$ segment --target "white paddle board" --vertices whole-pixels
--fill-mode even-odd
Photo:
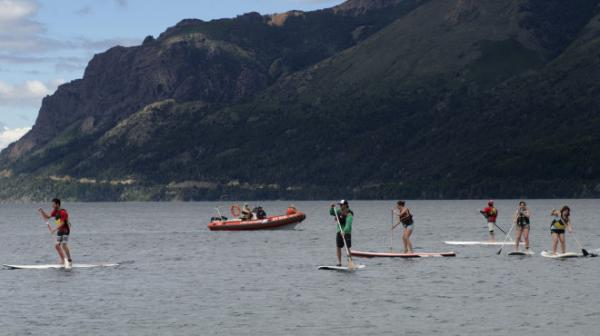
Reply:
[[[71,264],[70,267],[65,267],[65,264],[44,264],[22,265],[17,265],[3,264],[4,267],[12,269],[39,269],[37,270],[46,269],[59,269],[66,268],[64,269],[77,268],[83,268],[106,267],[113,267],[119,265],[116,263],[109,263],[87,264],[79,264]]]
[[[508,245],[512,245],[516,244],[512,241],[505,242],[501,241],[444,241],[445,244],[452,245],[476,246],[493,246]]]
[[[350,269],[346,266],[319,266],[318,269],[321,270],[331,270],[340,271],[351,272],[355,270],[363,269],[367,266],[365,265],[354,265],[354,269]]]
[[[584,255],[573,252],[569,252],[563,253],[552,254],[552,252],[546,251],[542,251],[541,254],[543,257],[561,259],[567,258],[584,257],[582,256]]]

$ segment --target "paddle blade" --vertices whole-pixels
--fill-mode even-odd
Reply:
[[[348,267],[350,270],[354,270],[356,267],[355,267],[351,258],[348,258]]]
[[[582,248],[582,252],[583,256],[587,257],[588,256],[590,255],[588,251],[587,250]]]

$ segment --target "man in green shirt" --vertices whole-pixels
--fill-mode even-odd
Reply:
[[[351,235],[353,219],[353,211],[349,209],[349,205],[346,200],[342,200],[338,203],[340,204],[340,209],[336,209],[334,204],[331,205],[330,212],[330,216],[336,216],[339,221],[339,226],[336,219],[336,241],[337,249],[336,249],[338,265],[336,266],[341,266],[341,250],[344,246],[344,238],[348,249],[348,253],[350,253],[351,243]],[[344,235],[343,239],[340,230],[340,225]]]

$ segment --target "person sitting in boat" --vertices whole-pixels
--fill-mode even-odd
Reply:
[[[255,213],[257,219],[263,219],[267,218],[267,215],[264,209],[260,206],[259,206],[255,208],[253,212]]]
[[[252,220],[253,218],[253,213],[248,204],[246,203],[245,203],[241,211],[241,214],[240,219],[243,221],[248,220]]]
[[[297,213],[297,210],[294,205],[289,205],[291,206],[288,206],[286,213],[288,215],[292,215]]]
[[[571,233],[573,233],[573,229],[572,224],[570,217],[570,208],[566,205],[564,205],[559,212],[555,209],[552,209],[551,214],[554,218],[551,224],[552,246],[552,253],[555,254],[557,253],[557,245],[560,240],[561,253],[566,253],[565,230],[566,229]]]

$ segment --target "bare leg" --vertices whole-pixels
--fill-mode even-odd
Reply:
[[[488,223],[489,236],[489,240],[491,241],[495,241],[494,230],[494,224],[492,223]]]
[[[555,254],[556,254],[557,250],[558,238],[559,235],[556,233],[552,233],[552,253]]]
[[[71,261],[71,257],[69,248],[67,244],[68,243],[62,243],[62,249],[66,258],[69,262]]]
[[[341,248],[337,248],[336,246],[337,265],[341,265]]]
[[[412,233],[412,229],[406,228],[405,227],[403,234],[403,241],[405,244],[405,252],[408,253],[412,253],[413,251],[412,244],[410,240],[410,237]]]
[[[61,244],[57,242],[55,245],[55,248],[58,253],[58,254],[60,258],[60,263],[63,264],[64,264],[65,258],[64,252],[63,251],[60,245],[62,245]]]
[[[519,246],[522,233],[523,230],[522,230],[518,224],[517,223],[517,228],[515,234],[515,251],[519,252]]]
[[[523,233],[525,245],[525,249],[528,250],[529,248],[529,232],[530,230],[528,226],[523,229]]]
[[[561,248],[562,253],[566,253],[566,248],[565,235],[563,234],[561,234],[557,237],[559,237]]]

